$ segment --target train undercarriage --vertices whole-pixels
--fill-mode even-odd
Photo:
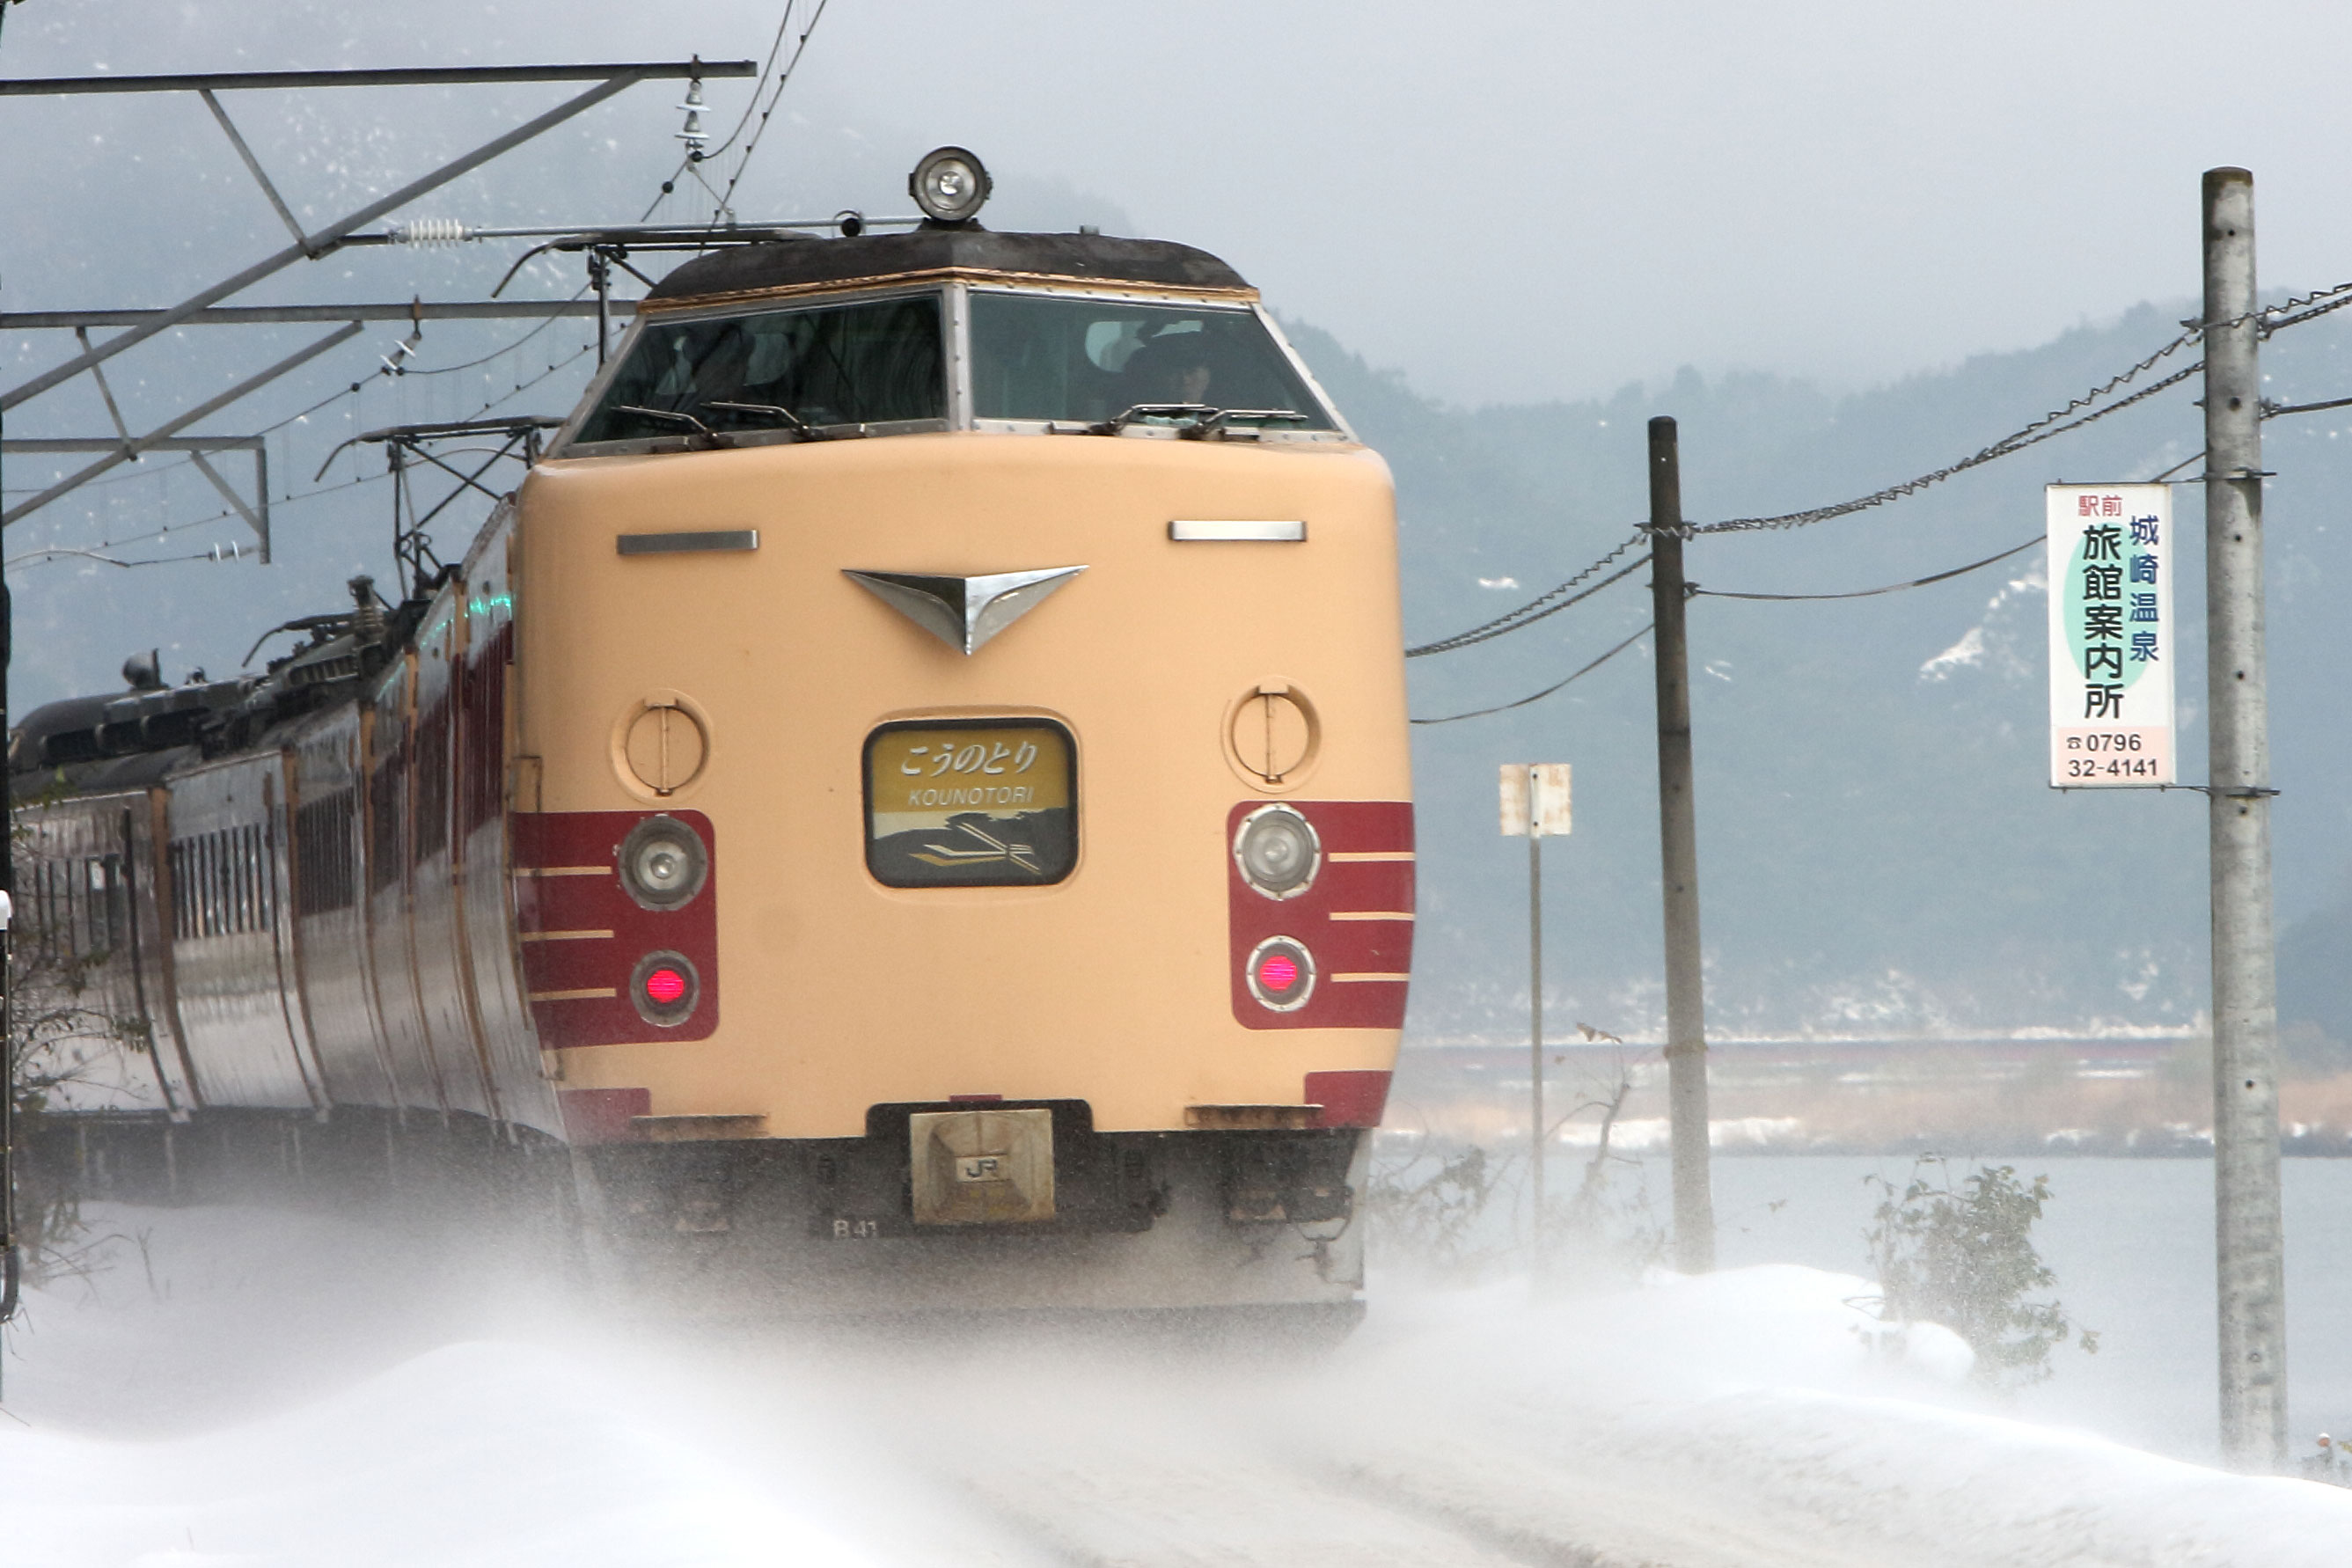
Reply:
[[[1050,1216],[928,1225],[918,1219],[908,1124],[918,1115],[963,1113],[928,1107],[877,1106],[863,1138],[649,1142],[574,1145],[479,1118],[341,1109],[321,1115],[209,1110],[181,1120],[146,1114],[47,1116],[29,1128],[23,1172],[28,1215],[89,1200],[165,1206],[228,1204],[332,1208],[369,1223],[392,1214],[497,1232],[502,1244],[535,1250],[543,1269],[584,1289],[598,1306],[668,1317],[775,1321],[1069,1311],[1214,1321],[1224,1317],[1342,1331],[1360,1316],[1363,1248],[1356,1211],[1370,1142],[1357,1130],[1096,1132],[1082,1101],[1006,1106],[1045,1111],[1055,1128]]]

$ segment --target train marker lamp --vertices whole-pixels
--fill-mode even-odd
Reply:
[[[1234,853],[1241,875],[1252,889],[1269,899],[1286,900],[1306,892],[1319,870],[1320,848],[1317,834],[1303,815],[1288,805],[1272,805],[1258,808],[1243,820],[1236,833]]]
[[[929,153],[919,163],[909,177],[909,194],[932,224],[958,226],[972,219],[990,196],[993,184],[979,159],[968,150],[948,145]]]

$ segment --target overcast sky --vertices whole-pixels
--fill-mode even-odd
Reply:
[[[2248,163],[2261,182],[2263,276],[2295,287],[2352,277],[2352,214],[2342,148],[2352,146],[2351,6],[2316,3],[1852,3],[1579,5],[973,5],[964,0],[831,0],[787,106],[738,207],[826,192],[829,168],[908,157],[943,140],[970,145],[1002,173],[1005,213],[1024,181],[1113,204],[1143,231],[1213,247],[1263,285],[1272,300],[1455,401],[1515,400],[1607,390],[1685,365],[1802,372],[1848,386],[2047,337],[2070,323],[2195,289],[2197,173],[2221,162]],[[779,6],[727,0],[690,5],[161,5],[132,0],[33,0],[12,10],[0,64],[7,75],[295,66],[763,54]]]
[[[1144,233],[1199,243],[1230,258],[1284,310],[1324,325],[1370,357],[1460,403],[1588,395],[1693,365],[1804,373],[1847,388],[2043,339],[2073,323],[2195,289],[2198,174],[2228,161],[2258,174],[2263,279],[2296,288],[2352,277],[2352,201],[2347,201],[2352,6],[2310,3],[1908,4],[1703,0],[1635,5],[1328,4],[1229,6],[832,0],[739,206],[895,205],[887,179],[932,143],[966,143],[1000,173],[999,218],[1115,210]],[[34,0],[10,10],[0,68],[6,76],[401,63],[762,55],[781,7],[736,0],[677,6],[608,4],[161,5],[150,0]],[[632,168],[669,150],[671,88],[643,87],[604,121]],[[595,216],[635,216],[634,178]],[[16,273],[6,280],[17,308],[49,291]],[[510,106],[535,107],[557,89],[513,89]],[[742,103],[743,83],[713,85],[721,110]]]

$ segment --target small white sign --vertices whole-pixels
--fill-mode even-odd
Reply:
[[[1570,765],[1566,763],[1534,764],[1503,764],[1500,769],[1500,824],[1503,836],[1523,837],[1529,835],[1530,795],[1534,799],[1534,837],[1569,836],[1570,829]]]
[[[2176,783],[2170,488],[2162,484],[2052,485],[2046,488],[2052,785],[2069,788],[2138,786]]]

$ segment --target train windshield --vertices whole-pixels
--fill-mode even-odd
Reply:
[[[936,293],[916,296],[647,325],[576,438],[583,444],[674,437],[701,428],[729,434],[944,421],[947,407],[940,305]]]
[[[1012,294],[975,289],[970,302],[973,413],[978,419],[1102,423],[1151,405],[1194,405],[1226,411],[1231,419],[1280,430],[1333,431],[1335,421],[1255,312],[1245,308],[1139,303],[1100,298]]]

